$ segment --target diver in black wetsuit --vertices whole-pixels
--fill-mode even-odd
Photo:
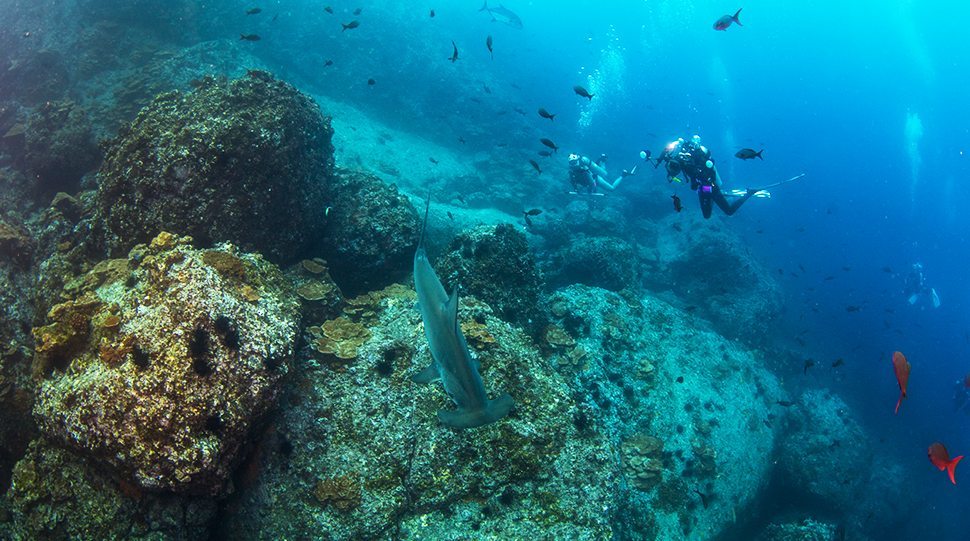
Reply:
[[[708,149],[700,144],[700,136],[694,135],[689,142],[681,138],[669,144],[657,160],[657,164],[664,163],[666,169],[668,182],[681,181],[678,175],[683,174],[690,182],[691,189],[697,191],[704,218],[709,219],[712,213],[712,205],[716,204],[728,216],[732,215],[751,197],[759,190],[749,189],[730,204],[722,190],[722,183]]]

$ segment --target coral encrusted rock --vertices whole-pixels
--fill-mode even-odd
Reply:
[[[332,207],[327,217],[328,222],[321,249],[328,264],[330,273],[343,292],[352,295],[384,287],[410,274],[412,259],[418,240],[420,224],[417,213],[408,198],[393,185],[387,185],[377,177],[367,173],[340,169],[333,178],[329,187]]]
[[[333,167],[332,127],[314,102],[287,83],[273,79],[267,72],[255,71],[242,78],[228,82],[212,78],[203,79],[192,93],[171,92],[159,95],[110,146],[99,174],[97,228],[111,257],[123,256],[135,243],[146,242],[161,229],[192,237],[203,246],[227,240],[249,251],[258,251],[279,264],[297,261],[300,251],[322,234],[326,219],[326,185]]]
[[[461,287],[462,295],[470,294],[485,301],[505,320],[527,328],[532,328],[539,322],[539,300],[543,282],[524,234],[508,223],[495,226],[482,226],[463,233],[453,239],[446,254],[438,259],[436,265],[439,276],[445,277],[446,286],[449,291],[457,282]]]
[[[257,255],[243,254],[227,243],[212,250],[193,249],[185,239],[162,232],[148,246],[138,245],[126,259],[108,260],[67,285],[64,294],[69,300],[50,309],[47,325],[35,328],[34,376],[40,379],[33,413],[42,432],[51,439],[72,448],[101,465],[107,466],[142,489],[202,495],[221,495],[227,490],[230,473],[240,460],[240,450],[264,414],[274,406],[291,356],[297,331],[299,302],[279,270]]]

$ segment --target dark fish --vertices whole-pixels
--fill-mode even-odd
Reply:
[[[359,16],[362,12],[362,8],[358,8],[354,10],[353,15],[355,16]]]
[[[526,115],[527,113],[522,109],[518,107],[517,107],[513,109],[515,112],[521,115]]]
[[[844,360],[842,358],[838,358],[830,365],[834,368],[840,367],[844,364]]]
[[[537,173],[541,175],[542,171],[538,163],[534,160],[530,159],[529,162],[532,166],[537,172]]]
[[[324,67],[328,67],[332,65],[333,65],[333,61],[329,59],[325,61],[324,66]]]
[[[488,85],[483,83],[483,91],[488,94],[491,94],[492,92],[489,86]],[[500,114],[502,113],[501,111]]]
[[[675,194],[671,196],[671,197],[673,201],[673,205],[676,212],[681,212],[683,207],[682,208],[682,203],[679,197]]]
[[[374,86],[376,83],[375,79],[371,78],[369,80],[368,78],[367,84],[370,86]]]
[[[354,20],[349,23],[345,24],[341,23],[343,28],[342,27],[342,32],[347,30],[350,29],[354,29],[358,28],[360,24],[358,20]]]
[[[538,152],[538,156],[539,155],[546,158],[551,157],[552,153],[550,151],[546,150],[541,150],[539,151]]]
[[[835,276],[830,275],[823,278],[823,281],[830,281],[835,279]]]
[[[531,227],[532,225],[533,227],[533,223],[528,215],[526,215],[528,214],[524,215],[524,220],[527,226]]]
[[[842,270],[846,272],[851,271],[851,267],[849,266],[841,266]]]
[[[324,9],[324,11],[330,14],[333,14],[334,12],[331,6],[326,6]]]
[[[240,40],[243,40],[253,42],[258,41],[261,39],[259,35],[255,34],[241,34],[240,36]]]
[[[699,496],[702,503],[704,509],[707,509],[709,504],[709,495],[703,493],[696,489],[693,489],[693,492],[697,494]]]
[[[682,232],[683,230],[682,226],[678,223],[675,223],[671,225],[673,229],[679,232]]]
[[[733,16],[729,15],[724,15],[717,20],[713,25],[713,29],[719,31],[723,31],[727,29],[733,22],[739,26],[743,26],[740,22],[738,18],[740,13],[743,8],[739,8]]]
[[[435,16],[435,10],[433,9],[431,9],[429,14],[430,18],[434,18]]]
[[[591,101],[594,95],[589,93],[584,87],[577,85],[573,89],[576,94],[582,97],[588,98]]]
[[[461,194],[456,194],[455,198],[460,202],[463,204],[467,204],[465,199],[464,198]]]
[[[261,8],[256,7],[250,9],[246,11],[246,15],[253,15],[258,14],[262,12]]]
[[[804,361],[804,363],[803,374],[807,374],[807,370],[812,367],[816,364],[814,360],[810,359],[808,359]]]
[[[490,54],[490,58],[494,59],[493,54],[493,39],[491,35],[488,35],[486,39],[486,45],[488,50]]]
[[[540,117],[548,119],[554,121],[555,114],[552,114],[543,108],[539,108],[538,113]]]
[[[549,139],[545,138],[541,138],[540,141],[542,144],[550,148],[555,152],[559,151],[557,146],[556,146],[554,142]]]
[[[794,406],[794,402],[790,401],[786,401],[780,400],[775,402],[778,405],[786,408]]]
[[[450,211],[447,211],[447,215],[449,218],[449,219],[453,221],[454,219],[454,217]]]
[[[450,58],[450,60],[453,64],[459,57],[459,55],[457,47],[454,41],[452,39],[453,49],[453,54]]]
[[[436,165],[440,162],[437,160],[433,157],[429,157],[429,161],[434,164]]]
[[[277,13],[276,15],[275,13],[271,20],[271,22],[276,22],[278,18],[279,14]]]
[[[459,143],[463,144],[467,143],[466,142],[463,137],[459,136],[458,139]]]
[[[748,148],[744,148],[736,152],[735,157],[743,160],[747,160],[752,159],[757,157],[763,161],[763,149],[757,152],[752,149]]]
[[[536,208],[534,208],[523,212],[527,215],[530,216],[536,216],[542,214],[543,210]]]
[[[888,266],[884,266],[882,269],[883,272],[892,274],[893,273],[893,269],[892,268]]]
[[[855,312],[859,312],[861,309],[861,307],[856,305],[850,305],[846,307],[846,311],[851,313]]]
[[[763,423],[766,427],[771,428],[772,426],[771,421],[767,419],[765,419],[764,418]]]

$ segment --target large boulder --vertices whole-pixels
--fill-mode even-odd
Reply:
[[[524,234],[510,223],[493,226],[480,226],[464,232],[453,239],[446,253],[435,261],[435,266],[439,276],[443,277],[447,291],[460,284],[462,295],[473,295],[489,303],[498,315],[505,320],[530,330],[536,328],[540,323],[539,299],[543,285],[543,280],[528,245]]]
[[[65,287],[66,301],[51,309],[45,326],[34,328],[35,347],[34,374],[39,380],[33,414],[44,436],[71,448],[141,489],[213,496],[228,492],[230,476],[253,430],[275,404],[295,343],[299,303],[278,269],[257,255],[244,254],[229,244],[212,250],[196,250],[185,239],[162,233],[148,246],[137,246],[126,259],[106,260]]]
[[[741,338],[750,343],[757,343],[768,335],[772,321],[781,313],[782,295],[780,286],[767,269],[762,266],[739,237],[717,225],[696,219],[685,225],[674,216],[667,222],[662,222],[656,231],[657,235],[651,271],[644,273],[644,286],[654,291],[669,291],[688,305],[697,309],[697,313],[713,323],[721,334],[731,338]]]
[[[10,501],[10,538],[20,540],[122,539],[141,541],[164,539],[209,540],[209,526],[216,513],[216,501],[209,498],[176,497],[144,493],[130,483],[117,481],[86,459],[42,439],[32,441],[28,450],[15,466],[12,485],[7,495]],[[4,530],[0,525],[0,537],[5,539]]]
[[[350,295],[384,287],[410,274],[413,255],[418,241],[420,223],[416,211],[408,198],[393,185],[386,184],[377,177],[367,173],[340,169],[331,181],[326,233],[322,241],[321,251],[328,264],[329,270],[341,290]]]
[[[99,174],[96,227],[110,256],[124,255],[134,244],[149,241],[160,229],[191,236],[202,245],[230,241],[246,250],[259,251],[278,263],[296,260],[302,250],[322,235],[327,213],[326,185],[333,168],[330,119],[322,115],[317,105],[290,85],[258,70],[232,82],[208,77],[198,82],[194,92],[172,92],[160,95],[142,111],[127,130],[111,143]]]

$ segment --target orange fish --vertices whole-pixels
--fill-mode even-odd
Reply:
[[[907,397],[907,389],[908,381],[911,369],[911,365],[907,361],[904,355],[900,351],[894,352],[892,361],[895,374],[900,390],[900,396],[895,407],[894,414],[898,414],[898,410],[903,399]]]
[[[962,455],[956,457],[951,460],[947,451],[943,444],[935,441],[928,449],[928,457],[932,464],[942,471],[947,470],[950,479],[953,484],[956,484],[955,479],[955,466],[964,458]]]

